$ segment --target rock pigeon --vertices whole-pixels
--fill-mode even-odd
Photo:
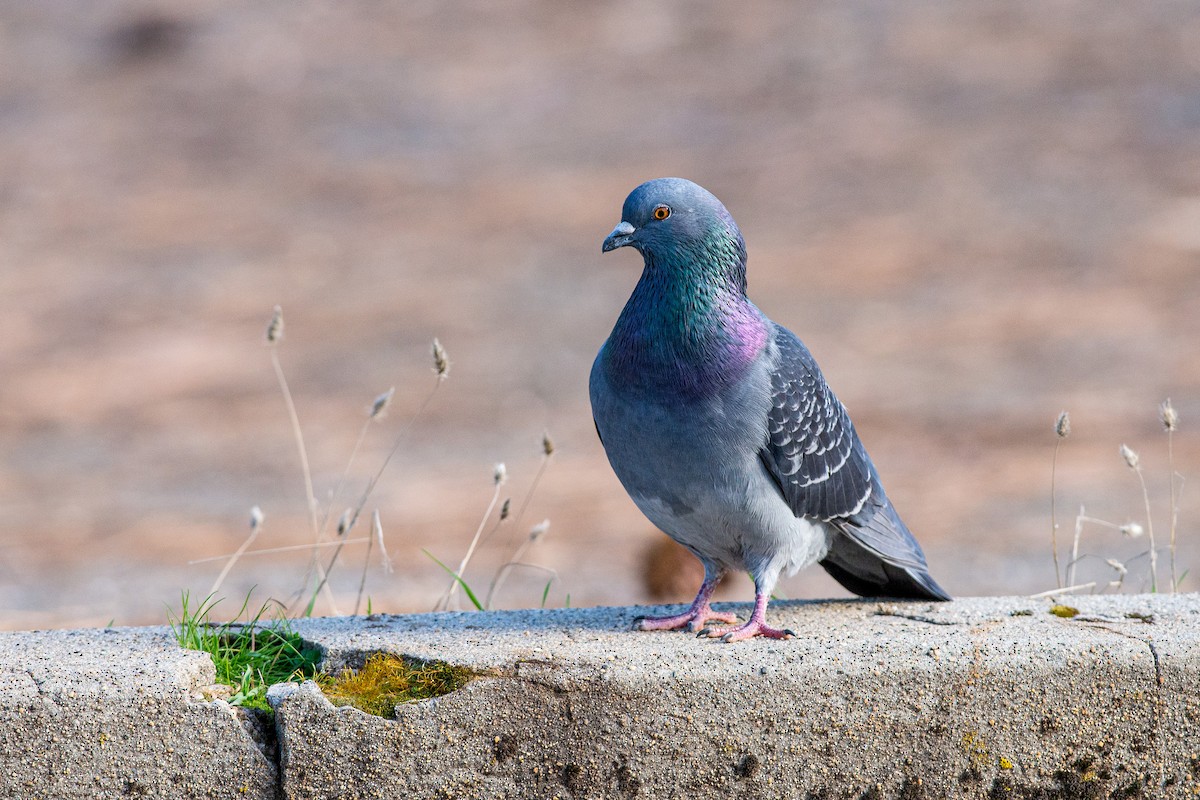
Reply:
[[[951,599],[929,574],[924,554],[885,494],[878,475],[841,402],[833,395],[808,349],[792,332],[768,319],[746,296],[746,249],[740,230],[722,203],[704,188],[678,177],[644,182],[625,199],[620,222],[603,242],[603,253],[631,245],[644,256],[643,273],[590,370],[590,395],[595,425],[613,470],[639,509],[656,525],[701,560],[706,574],[696,597],[685,613],[637,620],[639,630],[685,629],[729,642],[753,637],[790,638],[793,632],[766,625],[766,607],[778,577],[817,562],[845,588],[859,595],[932,600]],[[727,570],[747,570],[755,583],[756,599],[750,619],[739,626],[735,615],[713,611],[709,598]]]

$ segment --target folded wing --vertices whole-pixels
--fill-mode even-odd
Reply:
[[[887,498],[876,471],[840,401],[832,394],[808,349],[788,330],[777,325],[774,332],[779,358],[772,375],[772,406],[768,415],[768,435],[759,456],[793,512],[800,517],[824,521],[836,531],[826,558],[820,564],[846,589],[863,596],[948,600],[950,596],[930,577],[923,552]]]

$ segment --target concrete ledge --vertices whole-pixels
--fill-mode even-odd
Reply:
[[[332,670],[379,650],[463,664],[486,674],[452,695],[399,707],[395,722],[328,704],[313,683],[274,688],[278,761],[268,736],[220,701],[203,702],[195,691],[212,677],[201,656],[172,650],[161,629],[0,634],[0,795],[70,797],[142,795],[317,798],[353,797],[568,798],[646,797],[983,798],[1193,797],[1200,792],[1200,595],[1070,598],[1081,614],[1068,620],[1050,614],[1050,601],[984,597],[940,604],[851,601],[774,603],[771,618],[797,631],[797,640],[726,645],[676,633],[633,633],[628,628],[643,608],[441,614],[310,620],[297,624],[301,635],[324,646]]]
[[[0,633],[0,798],[219,797],[276,798],[278,781],[274,728],[253,715],[222,702],[204,702],[201,689],[212,684],[216,670],[207,654],[178,649],[165,628]]]

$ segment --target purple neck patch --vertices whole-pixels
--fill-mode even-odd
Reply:
[[[768,337],[768,321],[737,287],[707,287],[691,292],[665,291],[648,268],[624,309],[605,347],[603,366],[614,384],[662,397],[699,398],[709,396],[742,377],[764,350]]]

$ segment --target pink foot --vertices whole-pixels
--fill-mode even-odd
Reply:
[[[754,608],[748,621],[740,626],[705,628],[699,631],[698,636],[719,639],[725,643],[760,637],[780,640],[794,638],[796,634],[791,630],[770,627],[764,622],[771,589],[774,584],[775,574],[770,574],[768,579],[761,582],[759,577],[755,577],[756,593]]]
[[[701,631],[709,620],[713,620],[726,623],[735,623],[739,620],[735,614],[713,611],[707,602],[699,606],[693,606],[681,614],[663,617],[639,617],[634,624],[635,629],[644,631],[661,630],[678,630],[686,627],[693,632]]]
[[[781,629],[767,626],[763,621],[753,618],[741,626],[724,628],[706,628],[700,631],[698,635],[710,638],[717,638],[726,643],[744,640],[760,636],[771,639],[789,639],[795,637],[795,633],[789,629]]]

